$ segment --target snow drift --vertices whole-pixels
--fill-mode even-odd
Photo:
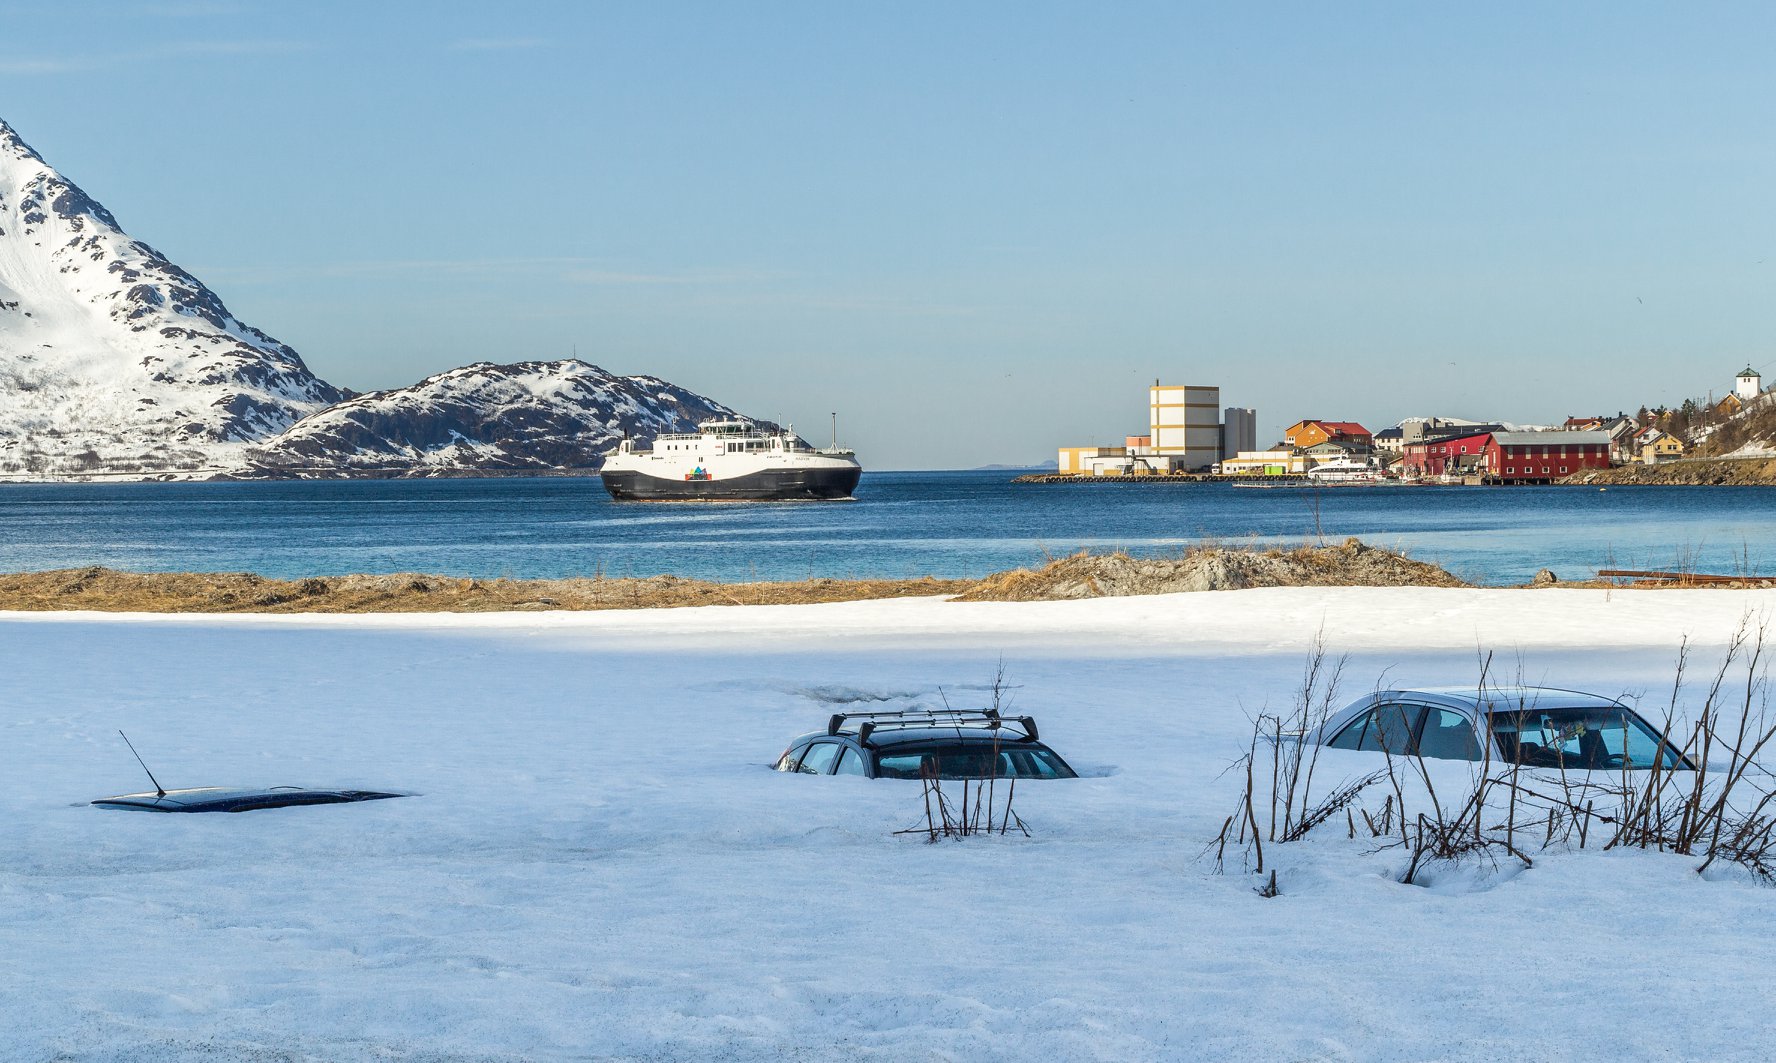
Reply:
[[[1538,592],[1418,588],[1281,588],[1075,602],[961,604],[906,600],[824,606],[487,616],[357,617],[0,616],[8,657],[0,802],[0,1059],[148,1063],[193,1059],[384,1061],[615,1059],[1480,1060],[1762,1059],[1768,1056],[1776,977],[1765,953],[1776,893],[1738,876],[1697,876],[1695,859],[1638,850],[1538,854],[1534,869],[1424,888],[1399,884],[1405,858],[1334,826],[1273,852],[1285,893],[1262,900],[1252,876],[1214,874],[1205,853],[1240,789],[1224,768],[1249,747],[1253,713],[1288,705],[1321,624],[1333,652],[1352,652],[1346,689],[1474,682],[1477,643],[1497,648],[1534,681],[1664,701],[1679,639],[1715,653],[1749,610],[1776,604],[1772,591]],[[932,845],[893,834],[922,821],[917,782],[779,775],[767,767],[795,734],[822,726],[836,706],[980,705],[1002,656],[1021,712],[1086,778],[1017,788],[1016,804],[1035,837]],[[223,815],[154,817],[94,810],[85,801],[146,783],[114,729],[123,726],[166,785],[281,783],[419,791],[409,800]],[[1377,755],[1332,750],[1319,764],[1320,788],[1377,767]]]

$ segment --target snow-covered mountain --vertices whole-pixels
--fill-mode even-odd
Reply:
[[[156,250],[126,234],[107,210],[50,166],[6,124],[0,121],[0,479],[402,476],[595,468],[618,438],[692,429],[701,418],[736,416],[730,408],[651,376],[620,377],[578,360],[500,366],[483,362],[434,376],[407,388],[357,395],[316,378],[293,349],[235,318],[215,294]]]
[[[652,376],[617,376],[583,361],[565,360],[499,365],[480,363],[438,374],[409,387],[360,395],[311,415],[248,454],[249,475],[295,477],[438,475],[478,471],[504,472],[596,469],[603,454],[626,434],[642,438],[691,428],[700,420],[738,416],[734,410]]]
[[[84,471],[189,472],[235,464],[243,445],[272,435],[347,395],[311,374],[294,350],[233,317],[215,294],[159,252],[125,234],[108,211],[44,162],[10,127],[0,121],[0,473],[47,477]]]

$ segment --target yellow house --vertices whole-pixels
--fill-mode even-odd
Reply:
[[[1645,446],[1642,451],[1642,459],[1644,463],[1651,465],[1677,458],[1685,452],[1686,447],[1682,440],[1670,434],[1663,434],[1659,438]]]

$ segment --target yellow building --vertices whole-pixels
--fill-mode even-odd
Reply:
[[[1210,386],[1164,385],[1157,382],[1150,388],[1149,419],[1150,454],[1168,459],[1177,467],[1193,471],[1206,469],[1221,458],[1221,412],[1219,388]]]
[[[1681,456],[1686,450],[1684,442],[1675,436],[1663,433],[1660,437],[1645,446],[1642,451],[1642,461],[1650,465],[1674,459]]]

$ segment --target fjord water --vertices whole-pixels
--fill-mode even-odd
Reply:
[[[1523,583],[1545,566],[1564,579],[1585,578],[1601,566],[1776,573],[1776,488],[1657,487],[1237,489],[1225,484],[1018,485],[1004,472],[867,473],[854,501],[839,503],[612,503],[596,479],[570,478],[315,482],[0,486],[0,572],[101,565],[135,571],[249,571],[275,577],[411,571],[477,577],[645,576],[663,574],[724,580],[981,575],[1085,548],[1161,556],[1205,540],[1294,544],[1353,536],[1439,563],[1472,582]]]

